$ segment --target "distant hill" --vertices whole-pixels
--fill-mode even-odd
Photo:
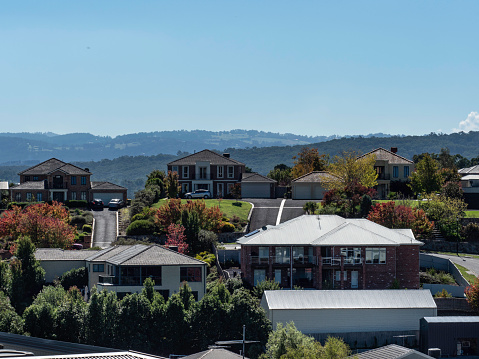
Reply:
[[[327,141],[340,137],[336,136],[304,136],[287,133],[283,134],[251,130],[237,130],[216,132],[199,130],[191,131],[161,131],[146,133],[139,133],[123,135],[112,138],[92,135],[88,133],[78,133],[59,135],[52,133],[0,133],[0,165],[19,165],[30,164],[43,161],[51,157],[55,157],[67,162],[80,161],[98,161],[104,159],[112,159],[124,156],[149,156],[161,153],[175,155],[179,152],[187,152],[191,153],[207,148],[221,150],[227,148],[241,148],[302,145]],[[367,135],[366,137],[387,137],[391,135],[379,133]]]
[[[346,150],[354,150],[365,153],[379,147],[387,149],[398,146],[398,154],[409,159],[415,154],[420,154],[425,152],[439,153],[442,148],[449,148],[451,154],[460,154],[467,158],[477,157],[479,153],[479,132],[469,132],[471,133],[433,134],[422,136],[356,137],[343,138],[308,144],[309,147],[318,148],[320,154],[324,153],[332,156]],[[123,156],[113,159],[86,161],[72,160],[72,162],[83,168],[88,167],[93,174],[92,180],[97,181],[103,180],[113,182],[128,188],[130,198],[138,190],[144,186],[146,175],[155,169],[166,170],[167,163],[190,152],[184,148],[179,156],[172,154],[162,154],[135,156]],[[220,152],[229,152],[231,157],[244,163],[254,171],[266,175],[276,164],[283,163],[291,166],[293,162],[292,158],[306,145],[241,148],[226,148]],[[28,161],[19,166],[0,166],[0,180],[18,182],[18,172],[38,162]],[[124,141],[134,141],[136,135],[126,135],[132,137]],[[205,146],[197,150],[207,148],[214,150],[214,146]],[[157,146],[156,150],[160,153],[164,146]],[[62,160],[69,161],[63,156],[58,156]],[[55,156],[51,153],[45,159]]]

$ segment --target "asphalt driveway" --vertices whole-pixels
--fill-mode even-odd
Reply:
[[[308,200],[277,199],[251,199],[245,198],[241,200],[252,203],[254,207],[250,221],[249,232],[267,225],[274,225],[284,222],[302,215],[305,213],[302,207]]]
[[[115,241],[117,236],[117,211],[112,211],[106,208],[102,211],[92,211],[95,220],[93,237],[92,242],[92,246],[95,246],[103,248],[109,247],[111,243]]]
[[[477,276],[479,276],[479,258],[475,257],[471,257],[470,255],[466,254],[459,254],[459,256],[455,255],[450,255],[431,253],[435,256],[443,258],[446,258],[450,260],[454,263],[458,264],[466,268],[471,272]]]

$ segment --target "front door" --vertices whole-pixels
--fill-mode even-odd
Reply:
[[[64,193],[62,192],[53,192],[52,195],[52,199],[55,201],[59,202],[63,202],[64,198]]]
[[[218,183],[217,186],[217,197],[222,198],[223,198],[224,192],[224,184],[222,183]]]
[[[358,271],[351,271],[351,288],[356,289],[358,288]]]

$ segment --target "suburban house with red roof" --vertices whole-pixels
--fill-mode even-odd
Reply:
[[[20,185],[11,188],[11,199],[16,202],[35,201],[55,201],[64,202],[68,200],[83,200],[90,201],[94,198],[99,198],[107,203],[113,198],[119,198],[126,202],[127,196],[127,189],[123,187],[107,182],[95,182],[91,181],[92,174],[88,168],[83,169],[72,164],[64,162],[55,158],[53,158],[29,168],[19,173],[20,179]]]

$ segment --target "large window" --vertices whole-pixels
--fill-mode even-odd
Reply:
[[[199,267],[181,267],[180,270],[180,280],[181,282],[185,281],[190,282],[201,282],[202,278],[201,268]]]
[[[404,178],[408,178],[410,174],[410,170],[409,166],[404,166]]]
[[[282,264],[286,264],[290,263],[290,247],[275,247],[275,263]]]
[[[86,193],[87,192],[83,191],[81,193],[81,200],[86,200],[86,196],[87,198],[86,194]]]
[[[347,264],[360,264],[361,262],[361,249],[359,248],[341,248],[341,255],[344,256],[344,263]]]
[[[71,192],[71,200],[76,200],[77,198],[77,193],[75,192]]]
[[[40,192],[38,192],[37,195],[37,200],[38,202],[42,202],[43,201],[42,197],[42,193]]]
[[[39,179],[39,177],[37,176],[33,176],[33,181],[38,181]]]
[[[81,176],[81,185],[86,185],[87,183],[86,176]]]
[[[207,167],[199,167],[199,179],[207,179]]]
[[[399,167],[397,166],[393,166],[393,178],[398,178],[399,176]]]
[[[367,248],[366,251],[366,263],[371,264],[385,264],[386,262],[386,248]]]
[[[162,285],[162,270],[161,266],[150,266],[146,267],[141,267],[141,279],[143,283],[146,278],[150,278],[156,283],[154,284],[158,286]],[[139,284],[141,285],[144,283]]]
[[[76,185],[77,183],[77,178],[76,176],[72,176],[71,179],[71,185]]]
[[[260,282],[264,281],[266,278],[266,270],[264,269],[255,269],[254,272],[254,285],[256,285]]]
[[[178,173],[178,166],[172,166],[172,170],[170,171]]]
[[[32,201],[32,193],[28,192],[26,194],[26,200],[28,201]]]
[[[223,178],[224,175],[223,170],[224,172],[224,167],[222,166],[218,166],[217,169],[217,177],[219,178]]]
[[[104,272],[104,264],[93,264],[93,272]]]
[[[16,193],[15,196],[15,201],[17,202],[21,202],[22,198],[21,193]]]

